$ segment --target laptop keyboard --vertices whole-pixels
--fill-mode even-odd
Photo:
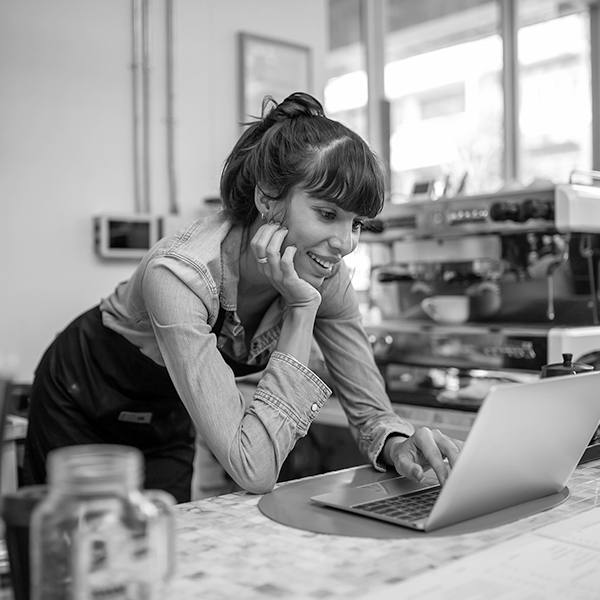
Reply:
[[[413,522],[427,517],[431,510],[441,490],[441,486],[436,487],[400,495],[392,496],[379,500],[370,501],[354,505],[352,508],[357,508],[361,510],[398,519],[407,522]]]

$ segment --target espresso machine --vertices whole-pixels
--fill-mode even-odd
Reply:
[[[562,354],[572,354],[573,360],[600,368],[599,266],[600,248],[600,188],[596,183],[598,173],[584,173],[586,183],[576,183],[574,172],[568,184],[537,186],[492,194],[387,205],[376,225],[377,232],[365,236],[371,250],[371,302],[380,310],[381,320],[366,321],[367,330],[392,402],[476,412],[491,386],[501,382],[524,382],[538,379],[543,365],[562,361]],[[465,322],[435,320],[423,310],[423,300],[440,296],[466,296],[469,308]]]

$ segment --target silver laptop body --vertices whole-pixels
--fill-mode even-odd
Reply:
[[[364,510],[361,504],[439,486],[432,470],[428,471],[426,479],[419,484],[400,477],[311,497],[315,503],[337,508],[419,530],[430,531],[554,494],[564,489],[600,422],[600,372],[548,378],[529,383],[501,384],[491,389],[479,410],[454,467],[428,515],[414,521]]]

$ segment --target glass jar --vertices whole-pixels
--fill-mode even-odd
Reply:
[[[52,451],[48,456],[48,495],[35,507],[31,521],[31,600],[90,600],[99,598],[114,600],[163,600],[166,595],[165,590],[174,569],[174,533],[172,507],[175,501],[170,494],[157,490],[141,490],[143,470],[143,456],[139,450],[126,446],[97,444],[66,447]]]

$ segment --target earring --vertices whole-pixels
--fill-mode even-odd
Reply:
[[[261,213],[261,217],[263,221],[264,220],[266,219],[265,214],[266,213]]]

